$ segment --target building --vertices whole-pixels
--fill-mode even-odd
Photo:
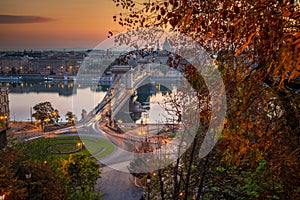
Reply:
[[[8,127],[9,118],[10,114],[9,107],[8,90],[8,88],[0,88],[0,149],[6,146],[7,142],[6,133],[6,131]]]
[[[170,52],[172,51],[172,48],[168,39],[166,38],[162,46],[162,50]]]
[[[29,74],[52,75],[76,75],[83,61],[87,55],[87,52],[83,51],[71,51],[67,52],[59,51],[45,51],[29,52],[25,51],[23,52],[8,52],[0,53],[0,75],[18,75]]]

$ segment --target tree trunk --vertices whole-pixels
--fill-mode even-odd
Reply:
[[[204,164],[202,173],[200,183],[199,181],[198,192],[196,198],[196,200],[200,200],[201,195],[203,188],[204,181],[206,173],[206,170],[208,166],[208,163],[210,155],[209,153],[207,156]]]
[[[160,187],[161,199],[164,200],[164,188],[163,190],[164,184],[162,178],[161,169],[158,170],[158,174],[160,185]]]

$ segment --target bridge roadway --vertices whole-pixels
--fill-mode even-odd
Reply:
[[[114,117],[120,110],[125,104],[133,93],[145,80],[151,76],[151,71],[149,70],[148,72],[144,71],[138,71],[138,68],[136,68],[131,72],[127,72],[132,74],[131,80],[126,80],[127,77],[123,75],[117,75],[110,88],[107,93],[103,99],[95,108],[91,113],[91,115],[97,115],[101,114],[101,111],[105,110],[106,107],[109,103],[112,110],[112,116]],[[132,82],[130,87],[127,87],[125,84],[127,81]]]
[[[116,115],[121,109],[125,104],[129,102],[129,99],[137,88],[148,78],[150,77],[148,76],[147,76],[148,73],[143,72],[147,75],[140,75],[138,79],[136,79],[133,83],[133,87],[129,89],[121,90],[118,96],[118,97],[113,98],[120,101],[119,102],[117,101],[114,102],[112,106],[112,117],[113,119]]]
[[[127,98],[128,95],[125,95],[125,93],[130,92],[135,90],[130,90],[126,89],[124,84],[120,82],[123,81],[122,78],[123,76],[119,74],[118,74],[112,84],[108,91],[101,102],[90,112],[90,116],[97,115],[102,112],[101,111],[105,110],[105,107],[112,102],[115,102],[114,99],[123,100],[123,98]],[[135,86],[136,87],[138,86],[135,81],[133,83]],[[143,78],[146,78],[143,76],[139,77],[144,80]],[[132,79],[135,80],[141,80],[139,79]],[[117,103],[116,105],[118,105]]]
[[[91,115],[98,115],[98,118],[100,118],[101,112],[107,108],[108,104],[110,104],[110,108],[112,112],[112,117],[113,119],[121,109],[128,101],[130,97],[139,86],[146,82],[146,80],[156,82],[163,85],[171,90],[173,85],[180,86],[183,75],[171,76],[156,76],[158,75],[151,76],[155,73],[155,69],[153,70],[150,69],[142,71],[137,71],[136,67],[132,73],[133,75],[132,80],[132,84],[130,88],[125,85],[126,80],[123,75],[117,75],[107,93],[101,102],[95,107],[91,113]],[[149,64],[152,68],[152,69],[159,65],[155,63],[155,64],[151,63],[153,64]]]

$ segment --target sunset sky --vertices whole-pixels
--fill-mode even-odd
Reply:
[[[0,0],[0,49],[6,50],[9,49],[15,50],[32,49],[47,49],[92,48],[102,41],[106,39],[108,35],[108,31],[115,30],[122,30],[120,26],[112,20],[114,14],[120,13],[120,9],[117,8],[112,0]]]

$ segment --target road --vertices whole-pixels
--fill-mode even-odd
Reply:
[[[112,167],[104,166],[102,169],[101,178],[97,182],[96,189],[101,191],[104,195],[102,200],[139,200],[143,194],[143,188],[135,185],[133,178],[131,174],[126,172],[116,170],[116,168],[125,168],[128,166],[130,158],[126,157],[126,154],[122,148],[130,146],[131,145],[126,143],[127,142],[120,138],[114,137],[104,133],[98,126],[97,121],[91,123],[87,126],[79,129],[79,133],[86,135],[92,135],[95,137],[100,137],[109,140],[115,144],[116,148],[115,152],[101,160],[100,164],[104,163]]]
[[[96,189],[100,189],[103,193],[104,194],[103,199],[106,200],[140,200],[140,199],[143,194],[143,188],[142,188],[135,186],[131,176],[129,173],[118,171],[108,167],[104,167],[102,171],[101,177],[102,178],[98,179]]]

